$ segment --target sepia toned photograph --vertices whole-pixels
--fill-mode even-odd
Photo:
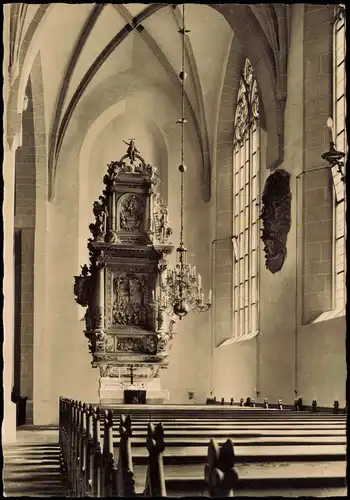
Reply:
[[[346,166],[348,149],[346,119],[346,6],[342,4],[272,3],[8,3],[3,4],[3,374],[2,469],[3,497],[328,497],[347,498],[346,302]]]

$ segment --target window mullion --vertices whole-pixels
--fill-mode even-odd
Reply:
[[[253,223],[252,206],[252,174],[253,152],[253,138],[252,136],[254,132],[250,129],[249,139],[250,139],[249,149],[250,153],[249,171],[248,178],[249,179],[248,186],[248,211],[249,217],[248,236],[248,261],[249,259],[248,268],[248,331],[251,332],[252,330],[252,266],[252,235]]]
[[[345,218],[346,200],[345,186],[337,169],[333,167],[332,172],[334,201],[333,202],[333,287],[334,308],[344,307],[345,286],[346,254],[345,250],[346,232]],[[346,112],[345,93],[345,62],[344,58],[345,50],[345,20],[338,17],[335,22],[333,36],[333,104],[333,117],[336,140],[336,149],[346,152],[345,117]],[[344,171],[346,161],[344,161]]]
[[[234,338],[243,340],[245,336],[257,328],[256,319],[256,311],[258,299],[256,287],[258,268],[258,238],[256,234],[257,227],[255,201],[257,187],[256,180],[259,171],[257,145],[257,131],[254,122],[257,118],[259,110],[256,82],[250,62],[246,60],[238,94],[235,122],[235,144],[234,148],[233,213],[234,220],[233,229],[238,249],[238,256],[233,268],[234,276],[233,283],[234,297],[233,301],[234,305],[233,317],[234,323]]]

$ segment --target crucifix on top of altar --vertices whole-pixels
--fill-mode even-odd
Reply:
[[[168,391],[162,389],[160,382],[160,369],[167,367],[170,343],[173,336],[174,319],[171,302],[167,293],[164,276],[167,271],[166,257],[175,249],[169,241],[172,231],[168,222],[168,208],[161,200],[158,190],[159,178],[156,168],[146,163],[136,148],[135,139],[126,143],[128,147],[125,155],[118,161],[111,161],[103,180],[105,187],[98,201],[93,202],[94,221],[89,226],[92,237],[88,239],[89,263],[82,267],[80,275],[75,277],[74,291],[77,303],[86,308],[85,319],[86,326],[85,335],[89,342],[89,349],[92,355],[92,366],[100,369],[99,395],[101,404],[117,404],[128,402],[127,394],[133,393],[132,402],[161,403],[169,398]]]

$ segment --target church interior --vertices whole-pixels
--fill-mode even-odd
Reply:
[[[48,496],[141,496],[230,496],[236,489],[241,495],[346,496],[346,152],[346,8],[340,4],[182,4],[6,3],[3,8],[4,81],[3,306],[3,378],[4,408],[2,430],[6,495]],[[47,468],[52,480],[31,473],[55,455],[55,469]]]

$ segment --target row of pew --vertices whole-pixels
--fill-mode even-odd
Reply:
[[[121,415],[119,425],[119,456],[117,462],[114,458],[113,414],[111,410],[103,410],[103,439],[101,435],[101,413],[98,407],[61,397],[60,401],[59,428],[59,440],[62,472],[67,488],[67,497],[127,497],[136,496],[130,438],[132,434],[130,415],[126,417]],[[233,442],[229,440],[220,448],[215,441],[211,439],[208,450],[208,462],[205,468],[205,479],[208,484],[209,496],[232,496],[234,486],[239,476],[234,469],[234,455]],[[147,429],[146,447],[148,451],[148,461],[145,486],[142,496],[157,497],[166,496],[166,490],[163,463],[163,453],[165,448],[163,423],[155,424],[149,423]]]
[[[187,405],[182,407],[167,405],[147,408],[142,405],[131,405],[127,407],[115,407],[113,411],[116,426],[121,412],[132,412],[133,426],[132,444],[136,491],[139,492],[145,477],[146,463],[146,455],[143,443],[147,419],[155,422],[162,421],[166,438],[166,448],[163,455],[163,459],[167,496],[208,496],[208,485],[203,476],[203,469],[208,461],[207,447],[211,437],[221,446],[229,438],[233,441],[236,460],[236,468],[239,478],[234,491],[240,496],[273,496],[320,496],[325,494],[341,496],[345,496],[346,456],[346,415],[320,411],[315,412],[295,411],[289,409],[233,407]]]
[[[258,407],[267,409],[271,408],[278,409],[283,409],[283,403],[282,399],[278,399],[277,403],[269,403],[269,398],[264,398],[263,402],[257,403],[255,398],[247,397],[247,399],[241,398],[239,402],[235,402],[234,397],[230,398],[230,401],[226,402],[224,398],[220,398],[222,399],[218,401],[216,397],[211,397],[206,399],[206,405],[219,405],[223,406],[228,405],[232,406],[249,407]],[[313,400],[310,406],[305,405],[302,398],[295,398],[293,405],[286,405],[284,409],[292,409],[296,411],[305,411],[310,410],[314,412],[321,410],[324,411],[329,411],[329,408],[319,408],[317,400]],[[336,414],[341,413],[346,413],[348,408],[344,407],[342,410],[338,400],[334,400],[333,404],[332,413]]]
[[[346,418],[344,414],[333,415],[320,412],[311,413],[261,408],[194,406],[181,407],[168,405],[148,406],[142,405],[118,406],[113,409],[97,407],[62,398],[60,402],[60,439],[62,454],[62,465],[70,491],[70,496],[166,496],[217,496],[230,495],[230,488],[246,496],[255,491],[259,495],[273,494],[273,488],[282,494],[283,487],[289,495],[291,489],[297,493],[318,496],[321,491],[334,491],[339,496],[344,495],[345,475],[345,426]],[[122,417],[126,413],[132,413],[132,433],[130,417]],[[232,467],[230,456],[235,458],[236,467]],[[164,432],[166,437],[165,449]]]

